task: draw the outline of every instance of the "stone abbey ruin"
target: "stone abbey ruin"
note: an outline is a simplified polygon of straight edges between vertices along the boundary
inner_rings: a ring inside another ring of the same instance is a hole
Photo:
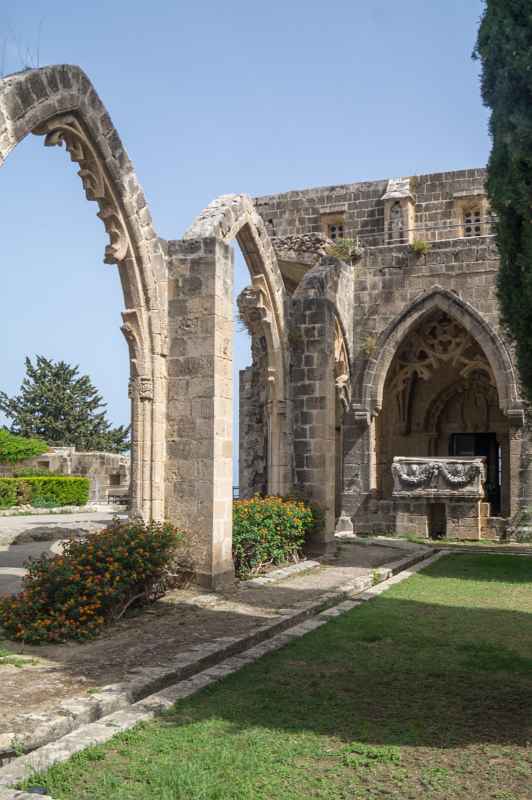
[[[0,80],[0,164],[27,134],[42,136],[46,146],[63,145],[77,165],[87,198],[95,202],[109,238],[103,260],[118,267],[124,295],[123,330],[130,350],[132,419],[131,510],[145,518],[168,519],[185,529],[201,583],[217,588],[232,577],[232,338],[233,239],[238,242],[250,270],[250,286],[238,297],[240,315],[251,335],[253,364],[240,375],[240,495],[296,493],[321,506],[326,521],[311,547],[322,552],[332,548],[336,531],[409,533],[469,539],[498,536],[518,510],[528,505],[532,492],[530,462],[532,443],[512,350],[500,327],[496,296],[498,258],[481,169],[304,190],[253,199],[243,195],[222,196],[210,204],[179,240],[165,241],[157,235],[141,188],[112,121],[85,74],[78,67],[58,66],[18,73]]]

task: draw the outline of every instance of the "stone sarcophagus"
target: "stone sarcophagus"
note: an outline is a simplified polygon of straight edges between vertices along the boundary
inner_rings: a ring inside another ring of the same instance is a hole
[[[437,500],[445,499],[468,498],[482,499],[484,495],[484,484],[486,477],[486,468],[485,459],[480,457],[474,458],[415,458],[397,457],[393,459],[392,469],[394,482],[393,493],[394,498],[417,497],[433,498]]]
[[[487,503],[483,502],[485,497],[486,464],[484,458],[415,458],[397,457],[393,459],[392,470],[394,483],[393,496],[396,502],[396,532],[404,534],[412,534],[436,538],[477,539],[481,537]]]

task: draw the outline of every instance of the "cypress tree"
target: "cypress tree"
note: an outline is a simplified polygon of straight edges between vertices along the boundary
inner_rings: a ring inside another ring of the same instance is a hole
[[[43,439],[51,445],[64,446],[75,446],[77,450],[123,452],[129,449],[129,428],[122,426],[113,428],[106,418],[106,405],[88,375],[79,375],[79,367],[70,365],[63,361],[55,362],[38,355],[34,365],[28,357],[25,361],[26,373],[18,395],[10,399],[4,392],[0,392],[0,409],[12,422],[10,431],[15,434]]]
[[[515,342],[518,365],[526,395],[532,402],[532,4],[531,0],[487,0],[481,22],[475,53],[482,65],[482,94],[484,102],[491,110],[490,126],[492,149],[489,161],[487,189],[492,208],[497,217],[496,234],[500,257],[500,270],[498,278],[498,293],[502,322],[507,332]]]

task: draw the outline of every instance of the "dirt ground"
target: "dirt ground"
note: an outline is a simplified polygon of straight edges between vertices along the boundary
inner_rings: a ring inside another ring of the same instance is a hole
[[[153,606],[125,617],[96,640],[84,644],[74,643],[35,647],[4,641],[1,646],[36,662],[21,668],[7,665],[0,667],[0,734],[26,733],[30,722],[24,715],[48,712],[62,700],[86,695],[96,687],[124,681],[138,668],[170,666],[174,658],[197,645],[224,637],[244,634],[282,613],[284,609],[296,607],[379,567],[406,556],[405,549],[357,544],[342,544],[336,558],[323,563],[319,568],[267,585],[251,587],[241,584],[225,596],[215,596],[193,588],[172,591]]]

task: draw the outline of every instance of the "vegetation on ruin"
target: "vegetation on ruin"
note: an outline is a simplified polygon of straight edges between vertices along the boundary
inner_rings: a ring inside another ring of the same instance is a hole
[[[80,451],[94,451],[123,452],[129,449],[129,427],[124,426],[112,427],[106,416],[106,405],[88,375],[79,375],[79,367],[37,356],[34,363],[27,357],[25,361],[26,373],[18,395],[9,398],[5,392],[0,392],[0,410],[12,421],[11,432],[18,435],[36,437],[46,440],[49,445],[64,446],[74,446]]]
[[[82,506],[87,504],[89,498],[90,480],[84,477],[47,475],[43,476],[11,477],[0,478],[0,508],[8,508],[26,505],[31,505],[37,508],[52,508],[64,506]]]
[[[532,200],[532,6],[529,0],[488,0],[481,24],[475,53],[482,63],[482,94],[485,104],[491,109],[490,130],[492,138],[492,149],[489,161],[487,187],[492,209],[496,216],[496,233],[500,259],[500,269],[498,275],[498,295],[503,321],[508,332],[515,341],[518,365],[528,397],[532,400],[532,217],[530,212]]]
[[[512,556],[449,555],[371,601],[180,703],[160,719],[115,736],[108,744],[91,748],[29,780],[27,786],[42,786],[57,800],[156,800],[167,798],[198,800],[347,800],[426,800],[468,800],[473,797],[495,800],[523,800],[531,795],[530,708],[532,697],[532,603],[529,559]]]
[[[303,501],[278,497],[264,497],[256,496],[250,499],[233,501],[233,555],[237,577],[244,578],[257,573],[272,565],[276,565],[299,560],[306,539],[318,524],[318,513]]]
[[[416,239],[411,242],[410,247],[415,256],[419,256],[427,254],[431,248],[431,243],[427,241],[423,240],[418,240]]]
[[[40,439],[27,437],[13,434],[4,428],[0,428],[0,463],[16,464],[21,461],[39,456],[48,450],[48,446],[47,442]]]
[[[62,554],[50,557],[46,554],[29,561],[21,593],[12,597],[0,599],[0,623],[7,638],[34,644],[89,639],[99,634],[106,625],[119,619],[133,605],[142,606],[155,601],[173,584],[174,559],[183,535],[172,525],[129,521],[124,523],[117,522],[85,539],[68,541],[64,546]]]
[[[355,262],[361,258],[363,254],[363,249],[357,239],[339,238],[325,248],[328,255],[336,258],[347,263]]]

